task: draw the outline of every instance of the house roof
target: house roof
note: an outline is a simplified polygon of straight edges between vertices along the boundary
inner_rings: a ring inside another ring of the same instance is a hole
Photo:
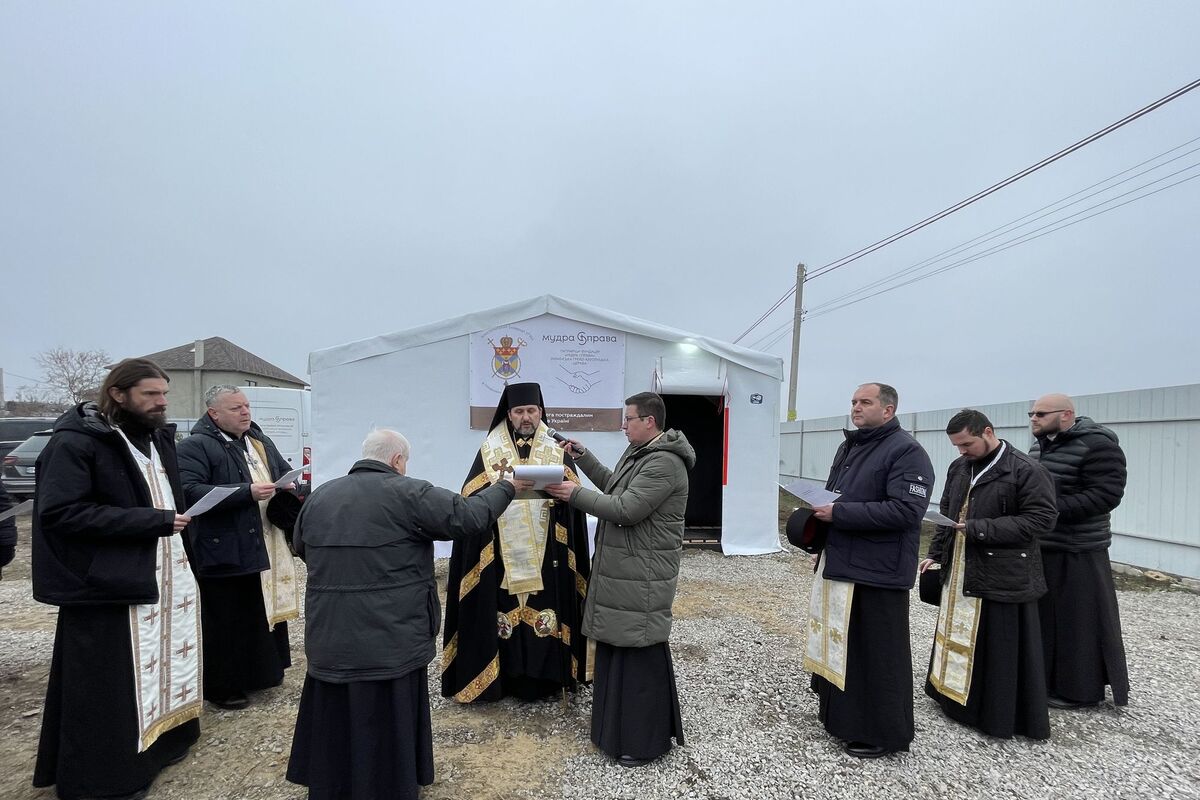
[[[382,335],[315,351],[309,355],[309,374],[332,367],[464,335],[532,318],[545,313],[670,342],[692,344],[725,360],[780,380],[784,377],[782,359],[776,356],[605,309],[548,294],[542,296],[457,317],[394,333]]]
[[[207,371],[226,371],[239,372],[308,386],[305,380],[289,373],[222,337],[211,337],[203,340],[204,356],[201,368]],[[195,368],[195,341],[144,356],[166,370],[190,370]]]

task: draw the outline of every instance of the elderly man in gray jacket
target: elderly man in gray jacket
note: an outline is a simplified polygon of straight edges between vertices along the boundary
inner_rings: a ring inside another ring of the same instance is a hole
[[[433,782],[432,734],[426,667],[434,657],[441,610],[433,573],[433,541],[468,538],[487,532],[520,489],[533,485],[507,476],[470,498],[405,475],[411,446],[399,432],[383,429],[370,433],[363,444],[362,457],[347,474],[318,488],[304,504],[294,528],[294,547],[309,568],[305,608],[307,669],[287,774],[288,781],[309,786],[309,798],[418,798],[419,787]]]
[[[603,465],[576,440],[565,441],[580,468],[602,493],[567,482],[547,487],[548,493],[598,518],[596,545],[582,623],[583,633],[597,643],[591,737],[595,745],[623,766],[634,767],[648,763],[670,750],[672,738],[684,745],[679,701],[668,642],[681,553],[689,485],[688,472],[696,462],[695,452],[681,431],[664,430],[665,406],[660,396],[646,391],[627,398],[623,425],[629,444],[612,471]]]

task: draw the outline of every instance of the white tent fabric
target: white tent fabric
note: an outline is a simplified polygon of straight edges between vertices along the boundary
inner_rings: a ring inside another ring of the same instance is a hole
[[[414,448],[408,473],[454,490],[460,488],[484,434],[469,427],[469,334],[549,314],[626,333],[625,396],[657,387],[664,393],[724,395],[725,444],[721,493],[721,547],[726,554],[762,554],[779,550],[777,528],[780,385],[783,373],[781,358],[570,300],[548,295],[408,330],[315,351],[309,357],[312,388],[314,483],[342,475],[358,459],[363,438],[373,427],[391,427],[407,435]],[[628,444],[620,430],[577,435],[602,461],[611,467]]]

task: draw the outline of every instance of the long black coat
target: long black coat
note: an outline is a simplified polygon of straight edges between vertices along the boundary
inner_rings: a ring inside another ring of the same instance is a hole
[[[1057,515],[1053,486],[1046,470],[1030,457],[1006,443],[1006,447],[998,462],[980,477],[970,495],[966,525],[964,595],[995,601],[1014,603],[1035,600],[1047,592],[1038,542],[1040,537],[1053,528]],[[942,514],[957,520],[967,495],[973,470],[984,468],[967,457],[961,457],[950,465],[940,507]],[[942,580],[947,580],[953,552],[955,528],[939,526],[930,546],[928,557],[942,564]]]
[[[148,604],[158,602],[156,556],[159,537],[172,535],[175,511],[154,509],[148,486],[124,440],[99,413],[95,403],[85,403],[65,412],[55,424],[53,434],[36,462],[37,485],[32,528],[32,580],[35,600],[54,605]],[[174,425],[168,425],[152,433],[152,440],[161,456],[177,509],[185,509],[175,454]]]
[[[208,512],[196,517],[188,527],[194,566],[198,575],[205,577],[226,577],[258,573],[270,568],[263,538],[260,507],[251,494],[252,475],[245,457],[245,446],[241,441],[227,441],[207,413],[197,421],[190,436],[178,445],[179,468],[187,503],[194,503],[218,486],[234,487],[238,490]],[[262,443],[267,455],[267,465],[275,481],[292,468],[255,422],[245,435]]]

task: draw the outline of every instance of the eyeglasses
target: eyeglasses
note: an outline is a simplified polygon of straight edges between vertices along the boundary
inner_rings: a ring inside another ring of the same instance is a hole
[[[637,419],[643,419],[651,415],[634,415],[630,416],[628,415],[623,417],[624,421],[627,423],[632,420]]]
[[[1057,409],[1059,410],[1037,411],[1031,411],[1027,412],[1027,416],[1031,419],[1036,417],[1036,418],[1040,419],[1052,413],[1060,413],[1070,410],[1068,409]]]

